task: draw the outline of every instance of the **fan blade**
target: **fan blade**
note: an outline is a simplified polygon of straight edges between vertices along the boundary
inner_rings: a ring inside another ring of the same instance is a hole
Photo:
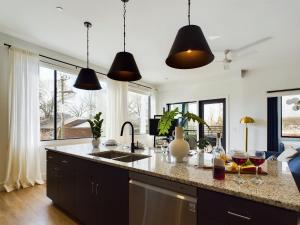
[[[268,41],[272,39],[272,37],[266,37],[261,39],[260,39],[256,41],[245,45],[237,49],[232,50],[232,52],[236,54],[237,53],[241,52],[247,49],[251,48],[255,46],[263,43]]]
[[[293,104],[297,104],[299,100],[299,99],[295,97],[291,99],[288,99],[286,102],[286,104],[290,105]]]

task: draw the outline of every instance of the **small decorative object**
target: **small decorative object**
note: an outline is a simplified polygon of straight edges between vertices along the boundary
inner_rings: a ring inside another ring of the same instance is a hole
[[[241,124],[245,124],[245,150],[247,153],[248,149],[248,124],[253,123],[255,123],[255,120],[253,118],[246,116],[242,118],[241,118],[240,122]]]
[[[183,162],[183,158],[187,155],[190,149],[190,147],[187,141],[184,140],[183,135],[183,128],[181,127],[176,127],[175,130],[175,139],[169,144],[169,148],[171,153],[175,158],[177,163]]]
[[[94,148],[98,148],[100,144],[100,138],[102,134],[103,130],[102,129],[103,119],[101,119],[102,112],[100,112],[96,114],[93,120],[87,120],[90,125],[91,129],[91,130],[93,137],[92,143]]]
[[[165,112],[161,118],[159,122],[158,128],[159,130],[159,135],[161,135],[168,134],[173,122],[175,118],[179,118],[180,123],[178,125],[175,129],[175,138],[169,145],[169,149],[172,155],[176,158],[176,162],[182,162],[183,158],[187,155],[190,149],[189,143],[185,141],[183,137],[183,128],[186,122],[191,121],[197,122],[200,124],[207,125],[205,126],[209,127],[203,119],[198,116],[194,114],[189,112],[183,113],[184,112],[179,112],[178,108],[175,109],[170,111]]]
[[[111,139],[107,140],[104,144],[106,146],[117,146],[118,145],[117,141],[113,139]]]
[[[225,168],[226,154],[221,144],[221,134],[217,132],[216,145],[213,150],[213,178],[219,180],[224,180],[225,178]]]

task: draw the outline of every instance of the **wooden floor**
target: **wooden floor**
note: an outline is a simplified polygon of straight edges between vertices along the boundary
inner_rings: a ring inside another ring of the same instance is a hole
[[[53,205],[51,200],[46,197],[46,189],[45,185],[37,185],[37,186],[16,191],[9,193],[4,192],[0,192],[0,225],[79,225],[71,219]]]

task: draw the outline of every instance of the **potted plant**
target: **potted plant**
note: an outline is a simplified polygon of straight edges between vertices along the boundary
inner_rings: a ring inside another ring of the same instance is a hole
[[[103,130],[102,129],[102,125],[104,120],[102,119],[101,118],[102,112],[100,112],[96,114],[93,120],[87,119],[88,123],[90,124],[91,130],[93,137],[92,143],[94,148],[98,148],[100,144],[100,138],[102,134]]]
[[[201,118],[193,113],[187,112],[186,113],[180,112],[178,108],[175,109],[170,111],[165,112],[162,116],[159,122],[158,128],[159,130],[159,135],[164,135],[168,133],[172,125],[172,123],[177,117],[179,120],[179,122],[175,128],[175,138],[169,145],[169,149],[172,155],[176,158],[176,162],[182,162],[184,157],[189,153],[190,147],[187,141],[184,140],[183,135],[183,128],[185,124],[189,121],[193,121],[206,126],[209,128],[209,127],[205,121]]]

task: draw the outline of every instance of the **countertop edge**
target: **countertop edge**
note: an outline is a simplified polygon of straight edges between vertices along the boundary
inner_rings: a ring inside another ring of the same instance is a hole
[[[130,171],[137,172],[142,174],[149,175],[160,178],[165,179],[172,181],[178,182],[183,184],[190,185],[195,187],[213,191],[224,194],[257,202],[289,210],[299,213],[300,213],[300,206],[292,204],[289,204],[284,202],[276,201],[266,198],[254,196],[230,190],[226,190],[216,187],[210,185],[202,184],[197,182],[185,180],[184,179],[176,178],[164,174],[160,174],[141,169],[134,168],[124,165],[117,164],[109,161],[105,161],[100,159],[95,159],[86,157],[79,155],[61,151],[49,147],[45,147],[46,152],[47,151],[51,151],[70,156],[90,161],[111,166],[112,166]]]

